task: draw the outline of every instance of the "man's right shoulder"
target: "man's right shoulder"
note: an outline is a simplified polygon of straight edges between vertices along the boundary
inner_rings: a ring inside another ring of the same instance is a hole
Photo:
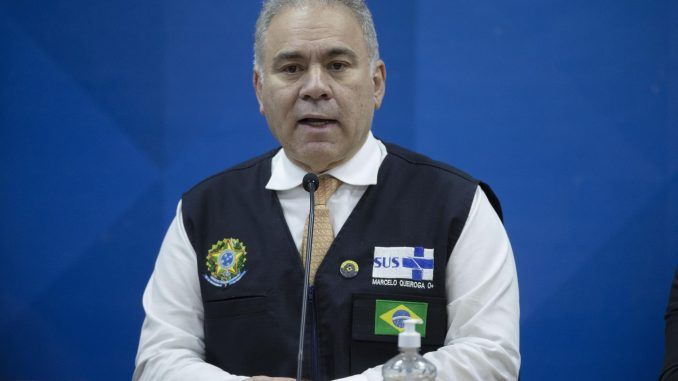
[[[260,181],[264,176],[267,182],[270,176],[271,166],[271,160],[280,149],[279,147],[270,151],[235,165],[220,172],[206,178],[196,184],[184,193],[184,198],[191,194],[201,193],[206,190],[211,188],[218,187],[227,183],[233,184],[234,181],[244,182]]]

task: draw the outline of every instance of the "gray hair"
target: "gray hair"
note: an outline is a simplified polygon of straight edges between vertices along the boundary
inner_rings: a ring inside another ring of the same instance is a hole
[[[268,29],[274,17],[282,10],[287,7],[299,7],[313,2],[324,6],[335,5],[342,5],[348,8],[352,13],[360,25],[370,57],[370,67],[373,68],[379,58],[379,49],[377,36],[372,16],[364,0],[264,0],[261,11],[258,17],[256,24],[254,48],[254,68],[259,71],[261,68],[261,62],[264,36]]]

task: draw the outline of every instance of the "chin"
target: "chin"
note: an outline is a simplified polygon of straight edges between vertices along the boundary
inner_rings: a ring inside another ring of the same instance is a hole
[[[305,144],[303,148],[298,151],[305,157],[317,159],[330,159],[338,154],[339,150],[337,148],[335,144],[328,142],[311,142]]]
[[[312,145],[308,145],[302,150],[299,151],[298,160],[303,163],[314,171],[321,172],[327,169],[333,164],[343,160],[343,155],[333,146],[327,146],[328,143],[316,143]]]

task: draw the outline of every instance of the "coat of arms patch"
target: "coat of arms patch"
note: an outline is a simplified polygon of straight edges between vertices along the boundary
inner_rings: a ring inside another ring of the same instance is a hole
[[[211,284],[218,287],[225,287],[233,284],[239,281],[246,273],[245,265],[246,261],[246,248],[243,242],[234,238],[226,238],[215,243],[207,254],[206,261],[207,272],[203,277]]]

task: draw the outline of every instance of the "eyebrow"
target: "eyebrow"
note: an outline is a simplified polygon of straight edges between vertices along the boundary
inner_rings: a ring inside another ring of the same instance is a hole
[[[339,56],[346,56],[350,59],[355,61],[359,60],[357,58],[357,54],[353,51],[351,49],[345,48],[335,48],[337,47],[330,49],[327,53],[327,57],[333,58]]]
[[[305,57],[300,52],[296,51],[284,51],[279,53],[274,57],[273,61],[273,65],[276,66],[281,62],[285,61],[298,60],[302,59]]]
[[[306,56],[299,51],[282,51],[275,56],[273,60],[273,66],[276,66],[285,61],[291,61],[304,59]],[[322,54],[329,58],[334,58],[340,56],[346,56],[353,61],[357,61],[358,57],[356,53],[352,50],[347,48],[339,47],[335,47]]]

